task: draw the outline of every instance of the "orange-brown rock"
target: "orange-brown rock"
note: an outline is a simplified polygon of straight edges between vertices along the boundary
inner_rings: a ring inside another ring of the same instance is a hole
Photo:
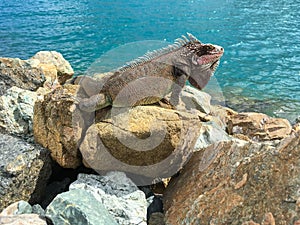
[[[80,147],[80,149],[86,164],[98,171],[107,170],[118,170],[153,178],[162,177],[168,177],[176,173],[182,166],[193,152],[193,148],[200,132],[201,123],[197,115],[192,113],[176,111],[155,106],[140,106],[130,109],[112,109],[110,117],[99,122],[93,125],[88,129],[85,137]]]
[[[257,223],[277,225],[292,224],[300,218],[300,211],[297,202],[300,196],[300,132],[294,133],[282,140],[280,144],[274,145],[264,143],[248,142],[240,140],[221,142],[210,146],[203,151],[195,152],[178,177],[172,179],[165,192],[164,201],[165,216],[167,225],[186,224],[216,224],[220,225],[230,224],[234,225],[241,224],[253,224]]]
[[[241,113],[231,116],[228,122],[228,132],[233,135],[237,134],[241,134],[247,136],[252,140],[257,141],[266,141],[270,140],[281,139],[285,137],[291,133],[292,128],[288,120],[280,118],[273,118],[261,113],[256,113],[253,112],[249,113]]]
[[[300,131],[300,122],[293,125],[293,132],[297,132]]]
[[[85,124],[82,115],[76,107],[74,97],[80,87],[76,85],[66,85],[56,89],[52,92],[45,95],[43,99],[37,100],[34,107],[33,126],[35,141],[50,150],[52,158],[61,166],[67,168],[75,168],[81,164],[81,156],[78,147]]]

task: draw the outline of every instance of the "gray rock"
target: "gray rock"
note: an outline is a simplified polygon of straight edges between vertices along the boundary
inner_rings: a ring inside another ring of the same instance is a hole
[[[27,143],[21,139],[4,134],[0,135],[0,188],[0,210],[15,202],[20,200],[29,201],[29,203],[36,203],[40,200],[45,188],[47,181],[51,174],[51,159],[48,151],[40,146]]]
[[[27,202],[22,200],[19,201],[14,203],[5,208],[1,213],[0,216],[10,216],[24,214],[28,214],[32,213],[32,209],[31,205]]]
[[[181,100],[185,103],[185,107],[188,109],[196,109],[204,113],[209,114],[211,111],[211,96],[208,94],[204,92],[197,90],[197,89],[190,86],[185,86],[183,91],[182,92]]]
[[[0,131],[6,133],[14,134],[19,135],[32,135],[32,124],[33,110],[34,104],[37,98],[36,92],[25,90],[14,86],[7,90],[5,94],[0,97]]]
[[[146,225],[147,202],[144,193],[138,189],[136,185],[122,172],[109,172],[106,176],[79,174],[78,178],[75,182],[70,185],[70,190],[75,189],[83,189],[88,191],[92,193],[98,201],[102,202],[104,206],[115,219],[119,224],[126,225],[133,225],[137,224],[142,225]]]
[[[45,217],[45,212],[43,208],[40,205],[36,204],[32,206],[27,202],[22,200],[19,201],[14,203],[5,208],[0,214],[0,218],[2,216],[11,216],[25,214],[36,214],[42,217]]]
[[[56,196],[60,193],[64,192],[68,190],[68,186],[70,185],[71,181],[72,180],[68,177],[67,177],[60,181],[54,181],[50,183],[46,186],[45,193],[45,198],[44,196],[42,203],[41,201],[41,206],[44,208],[46,208]]]
[[[230,140],[232,139],[223,129],[214,122],[206,122],[208,123],[203,123],[203,126],[199,129],[201,129],[200,135],[198,138],[194,148],[195,151],[199,151],[199,150],[207,147],[212,144],[223,141]]]
[[[162,196],[154,195],[156,196],[151,196],[151,197],[147,199],[148,204],[147,213],[147,220],[148,222],[150,218],[153,213],[157,213],[158,212],[163,213],[163,205]]]
[[[81,224],[88,225],[98,225],[102,224],[117,225],[113,218],[104,207],[102,203],[98,200],[88,191],[79,189],[75,189],[58,195],[56,197],[46,209],[46,217],[52,221],[54,225],[62,225],[60,224],[69,225]]]
[[[37,214],[41,216],[41,217],[45,217],[45,210],[38,204],[36,204],[32,206],[32,212],[33,214]]]
[[[38,61],[34,60],[23,60],[16,58],[0,58],[0,95],[3,95],[6,91],[8,89],[14,86],[24,89],[34,91],[38,88],[42,86],[45,80],[43,72],[41,68],[37,67]]]

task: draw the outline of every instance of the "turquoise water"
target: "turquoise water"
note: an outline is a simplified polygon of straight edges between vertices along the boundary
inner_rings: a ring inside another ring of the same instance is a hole
[[[87,0],[55,0],[51,1],[43,0],[0,0],[0,57],[17,57],[25,59],[30,57],[40,50],[55,50],[61,52],[72,65],[77,75],[85,73],[93,62],[106,52],[130,42],[138,42],[148,40],[158,40],[169,42],[187,32],[191,32],[202,41],[215,43],[224,47],[225,52],[220,65],[215,75],[216,80],[221,87],[228,105],[239,110],[261,111],[270,115],[284,117],[293,121],[300,113],[300,0],[286,0],[282,1],[266,0],[262,1],[254,0],[249,1],[237,0],[183,0],[179,1],[169,0],[154,0],[150,1],[128,0],[103,1]],[[123,61],[117,55],[110,60]]]

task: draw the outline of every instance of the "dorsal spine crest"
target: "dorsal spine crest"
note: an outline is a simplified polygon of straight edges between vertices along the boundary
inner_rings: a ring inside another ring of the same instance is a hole
[[[147,52],[146,54],[132,61],[127,63],[123,66],[116,70],[122,72],[127,70],[128,69],[134,68],[147,62],[155,58],[165,54],[169,53],[182,47],[188,43],[191,42],[200,42],[196,37],[189,33],[187,33],[188,39],[186,36],[182,35],[182,38],[177,38],[174,43],[175,44],[171,44],[166,47],[160,48],[162,49]]]

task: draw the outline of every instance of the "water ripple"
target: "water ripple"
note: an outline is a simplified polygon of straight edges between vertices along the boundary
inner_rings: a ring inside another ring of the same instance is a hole
[[[91,0],[59,0],[50,1],[42,0],[32,1],[1,0],[0,5],[0,56],[28,58],[40,50],[56,50],[62,53],[71,63],[75,70],[77,75],[85,72],[90,65],[105,52],[130,42],[149,40],[164,40],[171,42],[176,38],[187,32],[192,32],[204,42],[216,43],[225,47],[225,53],[215,76],[221,86],[228,101],[235,102],[236,97],[247,104],[248,109],[257,107],[262,111],[272,115],[285,117],[292,120],[300,111],[300,20],[300,0],[277,1],[269,0],[262,1],[222,0],[209,1],[205,0],[160,1],[162,0],[144,1],[133,0],[129,1],[119,0],[113,1],[103,0],[99,1]],[[244,99],[251,99],[247,103]],[[233,98],[232,93],[237,93]]]

